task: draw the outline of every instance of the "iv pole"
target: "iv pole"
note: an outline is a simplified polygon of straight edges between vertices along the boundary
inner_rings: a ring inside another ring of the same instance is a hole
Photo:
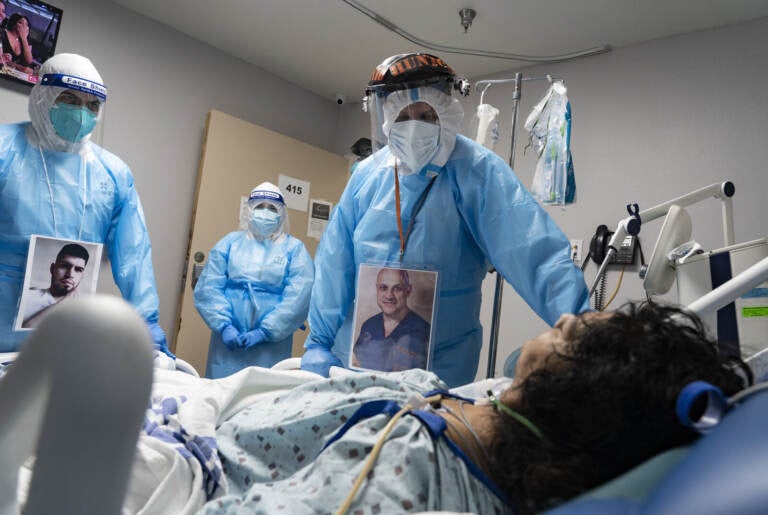
[[[518,115],[518,109],[521,96],[522,81],[545,80],[551,82],[556,79],[548,75],[545,77],[529,77],[523,78],[522,73],[518,72],[513,79],[480,80],[475,83],[475,90],[481,85],[486,85],[481,94],[481,102],[486,91],[491,85],[514,82],[513,103],[513,114],[512,118],[510,152],[508,162],[510,168],[514,169],[515,152],[516,130]],[[489,344],[488,363],[487,367],[486,378],[490,378],[494,377],[497,355],[500,313],[502,300],[504,279],[498,271],[496,271],[496,278],[494,298]]]

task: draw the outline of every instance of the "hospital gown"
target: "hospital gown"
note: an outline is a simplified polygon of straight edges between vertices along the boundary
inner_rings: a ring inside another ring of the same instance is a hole
[[[287,391],[279,391],[260,397],[259,401],[238,412],[219,427],[216,434],[224,469],[229,485],[229,494],[208,503],[200,513],[208,514],[229,513],[333,513],[342,505],[369,454],[391,417],[386,414],[377,414],[352,424],[350,419],[360,406],[370,401],[392,400],[402,407],[414,392],[423,393],[446,386],[432,374],[417,369],[388,374],[357,374],[304,384]],[[453,452],[445,437],[433,438],[420,419],[412,415],[407,415],[398,421],[350,508],[349,513],[396,513],[435,510],[482,513],[508,513],[512,510],[486,485],[477,469]],[[352,425],[339,438],[323,448],[344,424]]]

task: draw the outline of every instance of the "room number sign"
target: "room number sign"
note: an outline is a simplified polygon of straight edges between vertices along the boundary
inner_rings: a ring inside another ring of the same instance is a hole
[[[278,185],[283,193],[287,207],[293,209],[306,212],[308,208],[308,201],[310,193],[310,183],[299,179],[284,175],[279,175],[278,181]]]

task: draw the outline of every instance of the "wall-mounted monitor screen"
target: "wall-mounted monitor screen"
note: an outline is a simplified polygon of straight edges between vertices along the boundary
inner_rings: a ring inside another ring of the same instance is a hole
[[[39,81],[38,73],[41,64],[54,54],[58,37],[63,10],[39,0],[0,0],[0,78],[8,79],[32,85]]]

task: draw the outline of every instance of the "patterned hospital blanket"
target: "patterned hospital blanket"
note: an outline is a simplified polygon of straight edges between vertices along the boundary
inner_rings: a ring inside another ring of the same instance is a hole
[[[216,450],[216,427],[224,420],[273,391],[282,391],[318,378],[314,375],[298,371],[280,372],[252,367],[227,378],[212,381],[175,371],[155,369],[151,405],[147,410],[139,440],[131,478],[122,514],[158,515],[175,514],[181,515],[196,513],[206,502],[228,493],[228,487]]]
[[[138,448],[124,513],[154,514],[285,513],[333,513],[340,507],[390,416],[384,413],[363,418],[339,436],[336,430],[351,418],[360,407],[374,400],[390,400],[402,406],[414,394],[446,387],[433,374],[417,370],[387,374],[354,374],[318,381],[315,375],[297,371],[283,372],[251,367],[227,378],[212,381],[170,371],[155,370],[152,407],[148,412]],[[415,513],[432,510],[479,513],[509,513],[509,509],[452,450],[444,438],[434,438],[419,418],[409,415],[399,420],[348,513]]]
[[[349,421],[361,406],[384,399],[403,405],[415,392],[422,393],[445,387],[433,374],[414,370],[405,372],[379,375],[359,374],[305,384],[287,391],[277,391],[266,394],[225,421],[216,434],[228,484],[228,494],[206,504],[202,514],[270,514],[333,513],[341,506],[390,417],[386,414],[364,417],[339,436],[336,430]],[[485,486],[450,448],[444,438],[435,439],[418,417],[407,415],[399,421],[388,438],[377,461],[349,510],[350,514],[419,512],[433,510],[490,514],[509,512],[509,508]]]

